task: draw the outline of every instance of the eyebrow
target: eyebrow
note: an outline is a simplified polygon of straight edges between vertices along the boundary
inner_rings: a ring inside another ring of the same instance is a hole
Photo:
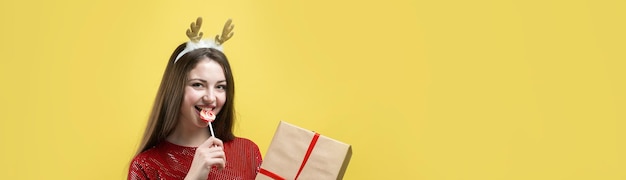
[[[207,81],[202,79],[195,78],[193,79],[188,80],[188,82],[194,81],[195,80],[200,81],[204,83],[207,83]],[[216,83],[226,83],[226,80],[221,80]]]

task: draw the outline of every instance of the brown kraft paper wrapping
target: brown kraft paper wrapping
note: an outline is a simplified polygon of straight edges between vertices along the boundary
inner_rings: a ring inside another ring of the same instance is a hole
[[[257,175],[256,180],[262,180],[285,179],[292,180],[296,179],[305,180],[312,179],[310,180],[342,179],[350,160],[352,152],[350,145],[285,122],[281,121],[276,131],[262,163],[261,168],[261,172]],[[304,162],[308,150],[310,153],[305,163]]]

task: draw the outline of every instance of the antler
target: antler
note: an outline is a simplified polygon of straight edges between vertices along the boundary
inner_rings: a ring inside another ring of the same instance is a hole
[[[200,17],[198,17],[195,23],[193,21],[190,26],[190,27],[186,32],[187,35],[191,41],[195,42],[199,42],[201,39],[203,35],[203,33],[199,31],[202,24],[202,18]]]
[[[221,35],[216,35],[215,40],[218,45],[221,45],[228,40],[233,36],[234,32],[231,31],[234,29],[234,25],[231,24],[232,22],[231,18],[230,20],[229,18],[224,26],[223,31],[221,37],[219,36]]]

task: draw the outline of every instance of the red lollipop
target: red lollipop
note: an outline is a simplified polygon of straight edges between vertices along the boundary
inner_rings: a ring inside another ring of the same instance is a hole
[[[216,116],[212,110],[209,110],[203,109],[200,114],[201,115],[201,119],[206,122],[213,122],[215,120]]]
[[[202,120],[208,123],[209,125],[211,136],[213,136],[215,137],[213,129],[211,121],[212,123],[216,118],[216,117],[215,113],[211,110],[203,109],[200,114]]]

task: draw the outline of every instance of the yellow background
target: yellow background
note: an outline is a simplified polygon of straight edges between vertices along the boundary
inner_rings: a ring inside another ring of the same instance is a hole
[[[219,32],[226,18],[233,18],[236,34],[225,47],[232,64],[237,85],[238,135],[253,139],[265,153],[279,120],[285,120],[353,145],[354,154],[344,179],[412,179],[435,180],[478,179],[484,180],[575,179],[626,180],[626,111],[626,0],[571,0],[555,1],[533,0],[352,1],[319,0],[315,1],[146,1],[104,0],[82,1],[4,1],[0,3],[0,83],[0,179],[125,179],[129,162],[138,144],[168,57],[175,47],[186,39],[184,31],[197,16],[205,17],[203,32],[210,37]]]

